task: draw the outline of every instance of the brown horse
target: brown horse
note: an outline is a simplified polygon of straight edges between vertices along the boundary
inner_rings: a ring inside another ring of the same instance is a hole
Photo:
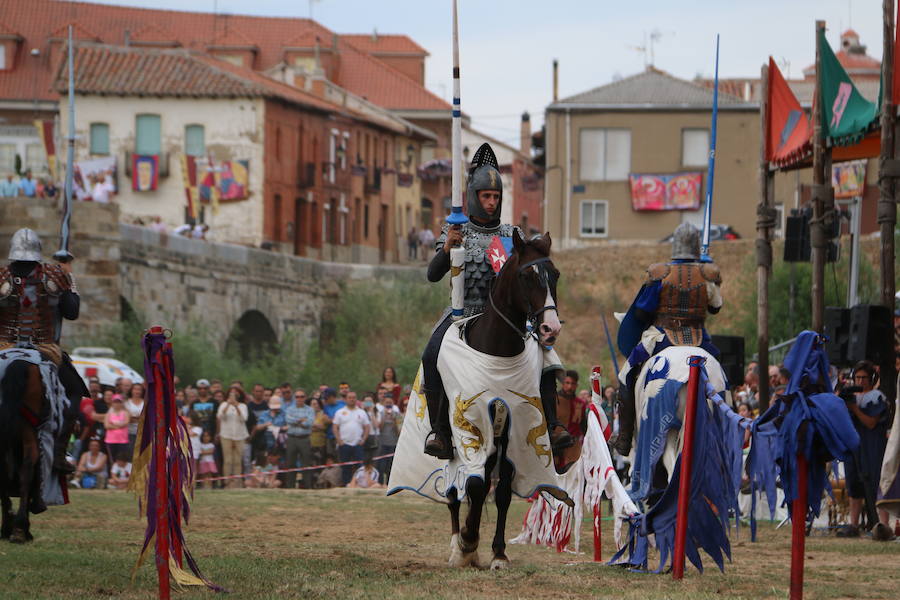
[[[37,514],[45,509],[40,490],[38,428],[47,417],[48,407],[45,398],[39,367],[26,361],[10,362],[1,383],[3,401],[0,405],[0,511],[2,515],[0,538],[9,540],[14,543],[23,543],[31,541],[29,511]],[[11,497],[19,496],[19,510],[13,514]]]
[[[552,346],[561,328],[556,306],[556,283],[559,274],[550,259],[550,233],[526,243],[516,232],[513,237],[514,251],[506,262],[493,284],[485,312],[466,327],[466,340],[469,346],[482,353],[500,357],[514,357],[525,351],[525,341],[529,336],[526,330],[527,323],[531,322],[541,343]],[[469,499],[470,507],[464,525],[460,526],[460,502],[455,488],[448,493],[452,527],[451,546],[451,566],[478,566],[477,552],[482,511],[491,483],[490,473],[499,464],[499,478],[495,494],[497,510],[497,525],[492,546],[493,554],[491,569],[501,569],[508,566],[509,560],[505,553],[505,525],[512,494],[513,466],[506,458],[509,441],[508,424],[499,431],[495,431],[496,451],[486,460],[484,480],[471,476],[466,484],[466,495]]]

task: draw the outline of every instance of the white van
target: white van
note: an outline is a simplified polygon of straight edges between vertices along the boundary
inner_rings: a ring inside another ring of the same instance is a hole
[[[97,347],[79,347],[74,349],[70,356],[74,367],[87,385],[90,377],[97,377],[102,386],[114,387],[117,379],[125,376],[134,383],[144,383],[144,378],[135,370],[123,362],[114,358],[115,354],[111,348]]]

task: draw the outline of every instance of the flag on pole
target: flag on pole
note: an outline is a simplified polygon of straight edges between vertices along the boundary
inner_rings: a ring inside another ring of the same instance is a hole
[[[53,181],[57,181],[57,158],[54,139],[54,120],[35,120],[34,124],[38,131],[38,135],[42,142],[47,160],[49,173]]]
[[[822,31],[819,35],[821,73],[816,73],[820,80],[821,122],[826,137],[830,138],[833,145],[846,146],[857,143],[865,136],[873,122],[879,118],[881,92],[877,104],[866,100],[859,92],[833,52]]]
[[[182,172],[187,204],[187,210],[189,218],[196,219],[197,215],[196,204],[199,201],[197,183],[197,167],[195,157],[182,154],[181,161]]]
[[[809,119],[772,58],[770,56],[768,71],[768,114],[766,148],[766,160],[782,167],[798,162],[812,153],[812,129]]]

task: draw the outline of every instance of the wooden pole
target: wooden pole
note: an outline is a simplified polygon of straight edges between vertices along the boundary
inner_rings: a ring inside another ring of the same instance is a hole
[[[688,522],[688,508],[690,504],[692,468],[697,407],[699,402],[700,372],[704,359],[698,356],[690,356],[689,361],[690,368],[683,428],[683,446],[681,456],[679,491],[676,518],[676,524],[674,550],[672,566],[673,580],[683,580],[685,563],[685,551]]]
[[[758,365],[759,371],[758,398],[760,414],[768,408],[769,400],[769,385],[768,376],[769,356],[768,352],[769,340],[768,319],[769,315],[768,296],[770,271],[772,267],[771,222],[773,217],[770,201],[771,177],[767,155],[769,106],[768,105],[768,65],[763,65],[761,69],[760,124],[760,157],[759,170],[760,202],[757,214],[757,299]]]
[[[820,35],[825,29],[825,20],[817,20],[815,25],[816,31],[816,72],[813,108],[813,125],[814,131],[813,144],[813,218],[811,223],[812,281],[812,329],[820,333],[824,333],[824,277],[827,240],[824,225],[824,187],[831,179],[826,180],[825,165],[825,143],[821,118],[822,113],[821,98],[821,54],[819,46]]]
[[[895,177],[900,174],[900,164],[897,160],[897,150],[895,140],[897,120],[893,96],[893,67],[895,35],[894,30],[894,0],[883,0],[883,40],[882,85],[881,142],[879,181],[880,189],[877,217],[880,228],[882,250],[880,264],[881,294],[881,303],[893,312],[895,304],[895,255],[894,232],[897,212],[895,197]],[[896,374],[894,360],[893,336],[886,335],[880,367],[881,391],[889,398],[895,397]]]
[[[803,594],[805,551],[806,520],[808,501],[808,466],[806,458],[801,453],[797,455],[798,463],[798,493],[792,504],[792,537],[790,587],[790,600],[802,600]]]

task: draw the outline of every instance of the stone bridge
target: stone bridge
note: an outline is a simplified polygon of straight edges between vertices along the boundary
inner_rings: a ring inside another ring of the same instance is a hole
[[[333,307],[342,283],[352,280],[424,280],[422,268],[331,263],[241,246],[213,243],[172,235],[162,234],[145,227],[120,224],[117,205],[75,201],[73,209],[71,251],[76,257],[74,273],[82,300],[82,316],[77,322],[67,323],[63,342],[68,348],[92,339],[105,324],[122,320],[131,310],[148,324],[160,324],[177,332],[198,323],[222,349],[231,339],[244,352],[291,338],[301,351],[318,338],[322,321]],[[53,200],[26,198],[0,198],[0,259],[7,257],[10,235],[20,227],[32,227],[42,236],[46,258],[58,248],[60,209]]]

